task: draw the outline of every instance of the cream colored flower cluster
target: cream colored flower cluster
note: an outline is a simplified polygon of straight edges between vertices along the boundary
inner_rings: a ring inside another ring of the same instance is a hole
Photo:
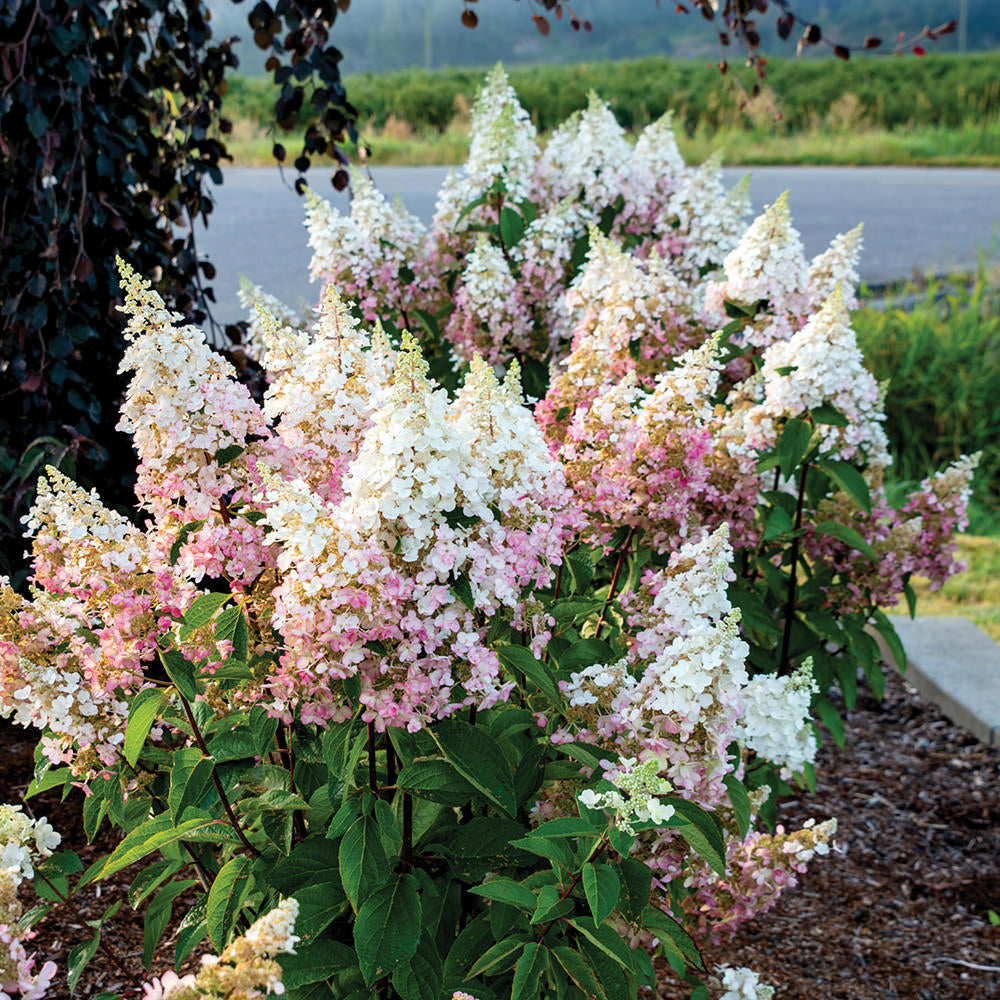
[[[36,968],[35,957],[27,952],[26,946],[35,935],[21,923],[23,907],[17,893],[21,884],[35,876],[34,863],[36,858],[49,858],[62,839],[45,819],[33,820],[24,814],[20,806],[0,805],[0,1000],[40,1000],[48,991],[58,968],[54,962],[45,962],[40,969]]]
[[[204,955],[198,972],[179,977],[173,970],[145,985],[143,1000],[203,1000],[208,997],[223,1000],[256,1000],[262,996],[283,994],[282,969],[276,958],[283,954],[295,954],[295,945],[300,939],[293,933],[299,910],[298,902],[293,897],[282,900],[279,905],[260,918],[241,936],[233,940],[219,956]]]

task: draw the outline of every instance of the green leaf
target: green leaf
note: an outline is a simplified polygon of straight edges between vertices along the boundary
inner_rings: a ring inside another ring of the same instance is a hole
[[[782,474],[786,479],[790,478],[808,451],[812,435],[812,428],[806,421],[800,418],[792,418],[787,421],[775,448]]]
[[[868,486],[862,474],[853,466],[847,462],[830,459],[824,459],[817,462],[818,467],[842,490],[848,494],[866,513],[871,514],[871,498]]]
[[[891,622],[879,608],[872,613],[872,624],[882,637],[892,654],[901,673],[905,673],[907,666],[907,660],[904,648],[899,636]]]
[[[600,926],[596,930],[581,919],[570,919],[566,922],[571,925],[599,951],[603,953],[628,972],[634,971],[634,960],[631,954],[631,950],[619,934],[606,924]]]
[[[745,839],[750,827],[752,809],[748,793],[744,785],[734,775],[730,774],[723,779],[732,805],[739,835],[741,839]]]
[[[848,419],[835,407],[829,403],[824,403],[809,411],[814,423],[831,425],[839,427],[844,427],[848,426]]]
[[[584,837],[596,839],[601,836],[601,831],[586,819],[566,816],[547,821],[528,833],[528,837],[560,838],[565,837]]]
[[[160,652],[160,658],[169,677],[180,694],[188,701],[194,701],[197,695],[197,689],[196,672],[193,664],[189,661],[177,650],[172,649]]]
[[[722,877],[726,874],[726,853],[724,837],[717,818],[692,802],[674,796],[670,796],[662,800],[674,807],[675,813],[668,822],[668,826],[675,827],[697,853]]]
[[[70,768],[49,768],[34,777],[24,795],[25,799],[57,787],[65,786],[67,781],[72,779],[72,773]]]
[[[480,794],[476,788],[461,775],[451,763],[444,759],[417,759],[406,765],[399,773],[396,786],[419,798],[422,798],[448,806],[456,807],[461,806],[473,799],[480,798]]]
[[[512,985],[511,1000],[532,1000],[538,996],[540,991],[542,975],[548,967],[548,949],[536,942],[531,942],[525,945],[522,953],[516,964]]]
[[[224,865],[215,879],[209,893],[206,912],[206,925],[208,933],[216,952],[221,952],[228,941],[243,903],[253,885],[251,859],[245,855],[237,855]]]
[[[67,985],[71,994],[75,992],[78,983],[87,966],[94,956],[99,946],[101,937],[100,929],[89,940],[74,947],[70,952],[67,959]]]
[[[679,950],[685,960],[695,968],[704,969],[704,964],[696,944],[679,923],[671,917],[651,904],[644,912],[642,922],[643,927],[654,934],[663,943],[669,943]]]
[[[128,893],[129,905],[134,909],[138,909],[142,903],[161,883],[184,867],[184,861],[162,860],[150,865],[138,874],[132,882]]]
[[[551,948],[552,954],[576,986],[591,1000],[609,1000],[608,996],[583,957],[572,948],[564,946]]]
[[[421,939],[419,947],[410,961],[399,968],[392,974],[392,987],[402,1000],[440,1000],[443,986],[443,971],[441,959],[434,942],[425,934]]]
[[[835,706],[825,698],[818,699],[814,706],[817,714],[838,745],[844,748],[846,736],[844,722]]]
[[[265,812],[284,812],[309,809],[309,805],[301,796],[282,789],[272,788],[255,797],[246,799],[240,802],[240,809],[247,815],[255,815]]]
[[[482,727],[474,727],[466,723],[455,720],[446,720],[429,729],[430,733],[444,755],[460,773],[508,816],[513,817],[517,808],[513,775],[500,746]]]
[[[356,965],[356,957],[353,949],[342,943],[325,938],[317,940],[306,946],[297,945],[295,953],[278,955],[277,959],[282,969],[282,983],[288,991],[330,978],[336,971]]]
[[[590,554],[586,549],[577,549],[567,555],[564,561],[564,567],[568,572],[572,586],[572,592],[580,594],[585,592],[593,579],[595,571],[595,566]]]
[[[129,709],[124,745],[124,754],[128,763],[134,767],[138,760],[149,732],[157,717],[163,698],[163,692],[156,688],[148,688],[139,692],[133,699]]]
[[[839,523],[831,521],[821,521],[816,526],[816,530],[840,541],[862,554],[873,560],[878,558],[876,552],[862,536],[855,530]]]
[[[187,542],[190,535],[205,525],[204,519],[185,523],[181,528],[176,539],[171,546],[169,553],[169,562],[171,566],[176,565],[180,555],[181,547]]]
[[[631,922],[639,921],[645,908],[649,903],[652,885],[652,871],[647,865],[635,858],[624,856],[615,864],[623,887],[619,897],[618,906],[623,915]]]
[[[157,944],[169,925],[172,914],[174,901],[176,897],[198,882],[194,880],[182,880],[166,886],[158,892],[148,906],[144,916],[143,939],[143,964],[147,969],[152,962]]]
[[[206,937],[205,914],[207,903],[207,894],[201,894],[182,919],[176,931],[175,958],[175,966],[179,967],[201,941]]]
[[[917,603],[917,596],[911,584],[908,581],[904,586],[903,592],[906,600],[909,614],[911,619],[915,618],[915,614]]]
[[[340,886],[328,881],[296,889],[293,893],[300,906],[299,916],[296,922],[296,933],[301,937],[303,944],[308,944],[319,936],[346,908],[346,900]]]
[[[451,589],[455,597],[470,611],[475,611],[475,601],[470,582],[464,574],[458,574],[454,579],[451,585]]]
[[[513,841],[511,845],[536,855],[543,857],[569,871],[572,864],[572,856],[568,847],[559,840],[550,839],[543,837],[535,837],[527,836]]]
[[[339,850],[340,875],[344,890],[355,912],[359,910],[367,898],[380,889],[389,878],[389,868],[379,833],[378,824],[373,816],[359,816],[343,836]]]
[[[284,895],[291,895],[304,886],[320,883],[330,883],[339,886],[340,882],[337,845],[331,841],[321,837],[313,836],[296,845],[289,856],[278,861],[266,876],[266,883]]]
[[[182,617],[185,624],[194,628],[202,627],[208,624],[223,605],[231,599],[232,594],[206,593],[196,598]]]
[[[582,880],[587,901],[596,926],[600,926],[616,907],[621,889],[619,878],[613,869],[606,864],[596,865],[587,861],[582,868]]]
[[[168,796],[168,803],[172,823],[177,824],[183,817],[184,811],[191,806],[195,806],[202,798],[210,783],[215,761],[204,756],[198,747],[184,747],[174,752],[170,776],[170,786]]]
[[[245,726],[234,728],[217,732],[208,743],[208,748],[216,764],[251,758],[258,756],[257,744],[251,731]]]
[[[514,209],[505,205],[501,210],[499,224],[501,238],[505,248],[509,250],[518,244],[524,235],[525,230],[524,221],[519,213]]]
[[[81,883],[108,877],[153,852],[181,840],[199,841],[204,840],[233,843],[238,840],[228,823],[203,814],[183,821],[175,827],[171,822],[169,814],[164,813],[151,818],[129,833],[100,867],[93,866]]]
[[[779,537],[795,529],[791,518],[783,508],[779,507],[775,507],[768,513],[763,537],[765,541],[769,541]]]
[[[219,466],[223,466],[231,462],[245,452],[245,447],[237,444],[234,444],[217,450],[214,457]]]
[[[511,644],[501,644],[496,647],[496,651],[500,659],[505,665],[521,672],[551,698],[559,704],[562,700],[561,693],[548,665],[537,659],[526,646]]]
[[[415,954],[419,940],[421,924],[421,906],[416,879],[410,874],[400,876],[394,883],[384,887],[365,901],[358,914],[354,926],[353,933],[358,959],[366,985],[370,986],[379,979],[396,971]]]
[[[613,662],[615,656],[610,646],[602,640],[594,638],[585,638],[575,642],[566,650],[558,656],[559,667],[564,670],[575,670],[595,664]]]
[[[470,893],[492,900],[517,906],[532,913],[536,907],[536,896],[530,889],[518,882],[506,877],[497,877],[482,885],[471,887]]]
[[[525,942],[524,933],[510,935],[487,950],[474,964],[465,979],[469,979],[486,974],[497,975],[505,972],[513,966]]]

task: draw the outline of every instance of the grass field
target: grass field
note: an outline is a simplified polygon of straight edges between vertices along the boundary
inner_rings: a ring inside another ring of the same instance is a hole
[[[670,109],[681,148],[688,161],[701,161],[716,149],[731,164],[954,165],[1000,165],[1000,52],[970,56],[856,60],[848,64],[833,60],[778,60],[769,65],[765,87],[757,99],[743,103],[731,80],[705,64],[658,58],[571,65],[511,68],[510,78],[544,140],[571,112],[586,105],[591,89],[610,103],[620,121],[633,134]],[[456,164],[465,159],[470,108],[483,77],[483,70],[464,69],[353,76],[345,80],[349,98],[360,111],[359,131],[376,164]],[[233,77],[223,110],[236,124],[227,144],[239,164],[267,164],[274,139],[265,133],[276,90],[268,80]],[[292,156],[301,148],[301,132],[281,137]]]

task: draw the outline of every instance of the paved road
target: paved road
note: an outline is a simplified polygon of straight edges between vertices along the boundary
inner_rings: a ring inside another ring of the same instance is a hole
[[[979,250],[991,247],[996,259],[1000,226],[1000,169],[914,168],[759,167],[752,170],[751,195],[755,212],[789,188],[793,215],[808,254],[819,253],[834,235],[865,222],[865,247],[861,267],[862,278],[872,284],[910,277],[916,270],[972,269]],[[309,258],[301,199],[282,181],[276,168],[229,168],[223,186],[216,191],[217,205],[208,231],[199,233],[199,249],[217,265],[218,318],[225,321],[241,318],[236,293],[240,272],[292,305],[301,296],[311,301],[316,293],[306,277]],[[372,170],[376,181],[389,196],[401,195],[408,208],[425,221],[430,221],[438,188],[446,170],[438,167],[383,167]],[[348,198],[328,187],[322,192],[346,211]],[[729,187],[748,171],[736,167],[723,171]]]

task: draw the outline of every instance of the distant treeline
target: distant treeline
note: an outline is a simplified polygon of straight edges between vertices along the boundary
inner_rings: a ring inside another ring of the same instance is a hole
[[[777,60],[769,63],[764,92],[748,114],[740,111],[740,97],[732,78],[705,64],[657,57],[613,62],[512,67],[509,77],[540,131],[550,131],[572,111],[586,106],[589,91],[594,90],[612,106],[620,122],[628,128],[642,127],[668,110],[674,111],[676,127],[688,131],[759,127],[773,123],[779,132],[794,133],[833,124],[853,130],[922,127],[952,128],[994,124],[1000,114],[1000,51],[963,56],[929,55],[921,60],[913,56],[814,60]],[[348,96],[363,120],[381,129],[390,117],[417,130],[442,130],[469,109],[485,74],[482,69],[449,69],[432,71],[410,70],[381,75],[363,74],[346,78]],[[232,78],[224,109],[230,117],[265,121],[273,101],[272,85],[262,79]]]

